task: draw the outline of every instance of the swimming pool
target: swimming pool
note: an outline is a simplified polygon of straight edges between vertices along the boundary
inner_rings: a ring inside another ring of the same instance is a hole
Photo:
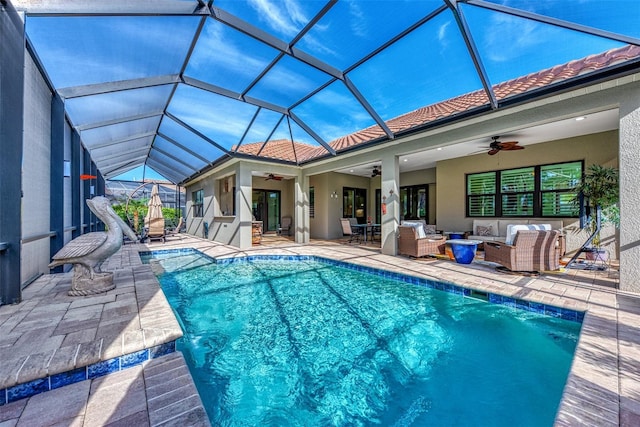
[[[255,257],[249,261],[214,262],[196,252],[150,254],[162,287],[186,333],[177,346],[183,352],[213,425],[290,425],[295,426],[360,425],[406,426],[413,425],[509,425],[530,426],[552,425],[571,363],[580,330],[581,313],[490,295],[485,296],[499,305],[476,299],[469,289],[396,274],[379,275],[369,268],[348,268],[340,263],[311,257],[294,257],[290,260]]]

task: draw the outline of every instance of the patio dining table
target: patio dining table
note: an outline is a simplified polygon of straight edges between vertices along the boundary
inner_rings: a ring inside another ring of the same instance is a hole
[[[365,223],[361,224],[352,224],[352,227],[357,228],[362,230],[364,237],[364,243],[366,244],[368,239],[367,238],[368,234],[371,233],[371,240],[373,240],[373,231],[374,227],[380,227],[381,225],[382,224],[368,223]]]

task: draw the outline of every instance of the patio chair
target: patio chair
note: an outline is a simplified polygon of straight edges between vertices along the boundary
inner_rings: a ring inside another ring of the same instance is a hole
[[[282,223],[278,226],[277,231],[277,235],[281,235],[286,232],[287,236],[289,237],[292,224],[292,219],[290,216],[286,216],[282,218]]]
[[[342,229],[343,236],[349,236],[349,244],[354,240],[361,241],[362,235],[360,229],[352,227],[350,222],[348,218],[340,218],[340,221]]]
[[[559,242],[560,233],[556,230],[522,230],[517,232],[513,244],[509,245],[499,242],[485,242],[484,248],[485,254],[485,261],[497,263],[508,270],[515,271],[529,272],[549,270],[558,270],[560,253],[561,248]]]
[[[372,241],[377,241],[381,242],[382,233],[381,226],[379,225],[374,225],[372,228]]]
[[[167,238],[169,236],[174,236],[179,234],[183,231],[184,225],[184,218],[180,217],[178,222],[176,226],[174,228],[166,230],[165,236],[166,234]]]
[[[157,240],[161,240],[165,243],[166,239],[165,222],[164,218],[156,218],[154,219],[150,219],[149,222],[146,237],[148,241]]]
[[[444,236],[437,234],[423,235],[425,236],[420,238],[418,229],[412,225],[402,225],[398,227],[398,254],[417,258],[430,255],[443,254],[445,253],[445,244],[446,240]]]

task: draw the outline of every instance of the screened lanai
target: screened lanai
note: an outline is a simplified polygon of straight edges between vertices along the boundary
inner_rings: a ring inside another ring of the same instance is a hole
[[[500,109],[637,70],[639,53],[633,51],[573,73],[566,72],[530,85],[501,90],[500,84],[572,61],[640,45],[639,2],[599,0],[575,2],[452,0],[363,1],[239,1],[235,0],[195,1],[19,1],[11,2],[24,15],[27,44],[63,107],[67,118],[102,175],[109,180],[140,167],[150,168],[174,183],[183,183],[230,158],[257,158],[267,162],[302,165],[372,145],[383,144],[409,134]],[[408,113],[468,94],[473,99],[428,115],[402,120]]]

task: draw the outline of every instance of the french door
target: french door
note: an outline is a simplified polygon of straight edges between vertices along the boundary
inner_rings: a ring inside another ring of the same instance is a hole
[[[343,187],[343,218],[356,218],[358,223],[361,224],[366,223],[367,219],[367,196],[366,189]]]
[[[263,221],[263,231],[276,231],[277,227],[280,222],[281,202],[281,192],[276,190],[252,190],[252,212],[256,221]]]

